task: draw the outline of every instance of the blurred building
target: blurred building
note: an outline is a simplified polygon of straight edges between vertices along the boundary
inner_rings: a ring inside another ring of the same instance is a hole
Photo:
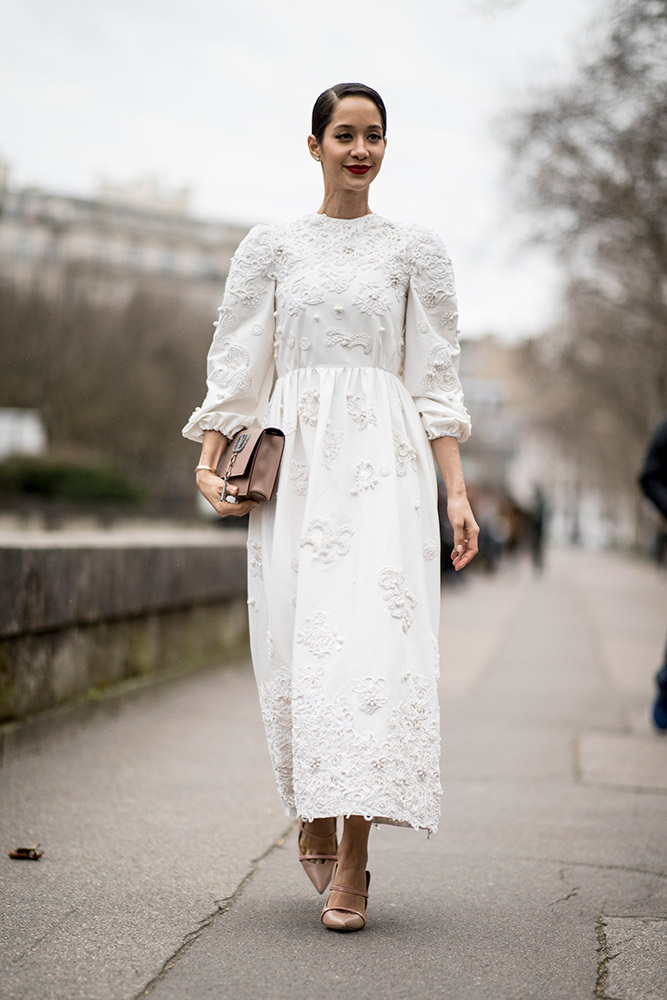
[[[507,486],[510,466],[521,443],[518,425],[520,387],[517,381],[514,350],[494,337],[487,336],[479,339],[466,340],[462,348],[460,374],[464,388],[466,405],[471,415],[473,433],[463,452],[465,465],[466,479],[487,490],[503,489]]]
[[[163,192],[154,178],[125,185],[101,184],[96,197],[84,198],[33,188],[13,188],[10,184],[8,167],[0,162],[0,281],[52,295],[82,295],[98,301],[123,302],[137,290],[181,295],[210,307],[226,278],[231,255],[249,228],[217,221],[206,221],[190,216],[188,189],[181,189],[171,193]]]
[[[532,381],[528,347],[525,342],[511,344],[490,336],[465,341],[462,348],[460,372],[473,427],[472,437],[462,448],[465,476],[482,507],[491,498],[509,497],[522,510],[531,511],[538,488],[546,500],[549,539],[559,544],[575,544],[592,548],[633,546],[639,537],[640,500],[635,481],[621,485],[616,489],[602,488],[591,473],[591,468],[545,418],[538,391]]]

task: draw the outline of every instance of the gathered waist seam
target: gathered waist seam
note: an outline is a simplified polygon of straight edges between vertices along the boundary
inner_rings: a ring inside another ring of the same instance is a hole
[[[328,365],[324,364],[322,365],[313,365],[303,366],[296,368],[277,376],[276,381],[283,379],[295,373],[327,370],[338,371],[347,371],[354,372],[359,371],[382,372],[400,381],[395,373],[380,366],[372,366],[368,365],[358,366]]]

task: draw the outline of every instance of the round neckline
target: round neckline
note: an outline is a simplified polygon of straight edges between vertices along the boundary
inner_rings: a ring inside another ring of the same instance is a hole
[[[375,213],[371,212],[361,216],[349,218],[344,218],[329,216],[324,213],[313,212],[315,213],[309,213],[309,217],[319,220],[327,220],[336,223],[357,223],[365,220],[380,217]]]

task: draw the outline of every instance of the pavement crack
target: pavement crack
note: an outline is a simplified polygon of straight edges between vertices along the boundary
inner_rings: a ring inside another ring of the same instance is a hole
[[[579,886],[575,886],[571,891],[564,896],[553,901],[548,905],[553,906],[559,903],[565,902],[578,895]]]
[[[260,855],[256,858],[251,860],[251,867],[231,895],[215,901],[215,910],[203,917],[196,927],[185,935],[181,944],[173,954],[165,961],[160,970],[135,996],[132,1000],[138,1000],[149,995],[157,984],[164,978],[179,960],[218,916],[229,911],[234,904],[241,896],[258,871],[262,861],[266,858],[275,850],[281,847],[293,829],[294,824],[292,821],[285,831]]]
[[[565,902],[572,898],[577,896],[580,886],[574,886],[567,894],[551,902],[549,906],[554,906],[559,903]],[[567,877],[567,870],[564,866],[559,872],[559,877],[562,882],[565,882]]]
[[[579,861],[563,861],[559,862],[566,867],[581,867],[591,869],[606,871],[621,871],[635,874],[639,874],[653,876],[659,878],[667,878],[667,873],[663,871],[659,871],[618,864],[607,864]]]
[[[561,858],[546,857],[541,855],[519,854],[509,852],[501,856],[506,860],[514,860],[524,862],[558,866],[564,870],[571,868],[580,868],[604,871],[617,871],[650,876],[660,879],[667,879],[667,871],[651,869],[619,864],[572,860]],[[452,854],[452,857],[460,857],[468,860],[474,858],[489,859],[487,854],[462,854],[457,852]]]
[[[598,942],[597,952],[599,956],[597,968],[597,976],[595,990],[595,996],[601,1000],[612,1000],[606,992],[607,971],[609,963],[617,957],[619,953],[609,954],[607,938],[605,932],[606,924],[603,915],[599,915],[596,924],[596,934]]]

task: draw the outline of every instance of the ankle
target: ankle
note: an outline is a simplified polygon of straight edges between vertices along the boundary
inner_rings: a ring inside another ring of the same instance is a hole
[[[368,852],[356,850],[352,851],[347,851],[339,847],[338,856],[338,867],[339,871],[365,871],[368,864]]]
[[[336,825],[335,818],[328,818],[317,818],[311,821],[301,821],[301,826],[304,832],[319,838],[333,838],[336,831]]]

